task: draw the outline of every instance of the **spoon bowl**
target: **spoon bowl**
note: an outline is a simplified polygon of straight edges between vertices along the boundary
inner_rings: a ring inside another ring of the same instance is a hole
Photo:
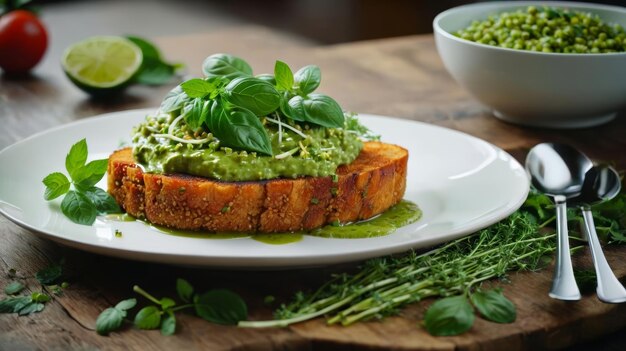
[[[561,300],[579,300],[581,295],[575,280],[570,254],[567,220],[567,207],[566,202],[567,198],[579,196],[582,191],[586,173],[593,167],[593,163],[582,153],[569,145],[553,143],[541,143],[531,149],[526,159],[526,169],[530,176],[532,184],[537,190],[553,197],[555,202],[557,222],[557,253],[553,281],[549,296]]]
[[[589,206],[598,203],[610,200],[617,196],[621,190],[621,180],[619,175],[616,170],[611,167],[605,166],[596,166],[598,167],[593,167],[586,173],[582,188],[579,195],[570,199],[571,202],[580,206]]]
[[[584,182],[586,178],[586,174],[593,166],[592,161],[575,148],[565,144],[553,143],[543,143],[537,145],[530,150],[526,160],[526,168],[530,175],[532,184],[537,190],[547,195],[555,197],[560,196],[567,198],[578,196],[582,190]]]
[[[597,283],[597,296],[601,301],[609,303],[617,303],[626,302],[626,290],[613,273],[603,253],[595,228],[593,217],[590,206],[596,203],[607,201],[618,195],[621,189],[621,181],[619,175],[613,168],[606,166],[598,166],[590,169],[586,174],[582,189],[579,195],[571,199],[571,202],[576,204],[581,208],[585,223],[584,228],[589,244],[596,273]]]

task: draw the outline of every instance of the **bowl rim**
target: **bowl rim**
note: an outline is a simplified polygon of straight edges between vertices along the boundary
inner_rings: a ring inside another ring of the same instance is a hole
[[[562,1],[488,1],[462,5],[450,8],[438,14],[434,19],[432,25],[435,33],[462,44],[495,50],[499,50],[528,55],[550,56],[557,57],[607,57],[626,56],[626,52],[604,53],[549,53],[536,51],[507,48],[480,43],[460,38],[443,29],[440,25],[440,21],[451,14],[472,8],[486,7],[489,10],[496,11],[500,8],[505,7],[516,7],[523,8],[529,6],[547,6],[575,8],[585,8],[600,9],[620,13],[626,16],[626,8],[612,5],[582,2]]]

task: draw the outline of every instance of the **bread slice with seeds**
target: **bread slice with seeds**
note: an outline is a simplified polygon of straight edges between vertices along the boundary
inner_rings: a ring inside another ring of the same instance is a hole
[[[294,179],[277,179],[261,181],[228,182],[181,174],[159,174],[143,172],[140,166],[133,160],[131,147],[116,151],[109,157],[108,178],[108,191],[126,212],[133,216],[145,219],[154,224],[182,230],[201,230],[215,232],[285,232],[314,229],[327,224],[352,222],[371,218],[383,212],[400,201],[405,193],[408,155],[407,149],[395,145],[379,142],[365,142],[361,153],[351,164],[340,166],[337,170],[337,177],[305,177]]]

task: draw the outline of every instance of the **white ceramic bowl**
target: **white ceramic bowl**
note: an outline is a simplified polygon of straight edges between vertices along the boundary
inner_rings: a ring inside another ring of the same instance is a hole
[[[502,48],[464,40],[451,34],[470,25],[473,20],[484,20],[490,15],[512,11],[532,5],[539,7],[543,5],[595,13],[606,23],[617,23],[626,29],[626,8],[622,7],[570,2],[487,2],[460,6],[442,12],[434,20],[433,24],[437,48],[446,68],[456,81],[482,103],[492,109],[496,117],[514,123],[533,126],[559,128],[578,128],[598,125],[612,120],[620,110],[626,107],[626,53],[586,54],[545,53]]]

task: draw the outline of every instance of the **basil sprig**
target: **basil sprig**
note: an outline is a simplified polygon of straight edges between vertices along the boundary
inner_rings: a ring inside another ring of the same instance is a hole
[[[86,140],[82,139],[72,146],[66,157],[65,166],[71,180],[64,174],[59,172],[54,172],[45,177],[42,181],[46,187],[44,194],[44,199],[49,201],[65,194],[61,204],[61,209],[64,215],[77,224],[92,225],[98,214],[116,213],[121,211],[115,200],[105,191],[95,186],[106,173],[108,160],[104,159],[95,160],[87,163],[88,150]]]
[[[274,75],[264,74],[254,77],[251,66],[243,59],[227,54],[216,54],[206,58],[203,64],[204,79],[195,78],[186,81],[168,93],[161,105],[161,112],[182,114],[187,125],[194,130],[205,128],[213,134],[223,146],[270,155],[273,154],[269,136],[259,118],[279,113],[284,117],[292,120],[330,128],[343,128],[345,123],[343,111],[335,100],[326,95],[313,93],[321,82],[321,74],[318,66],[310,65],[302,68],[294,74],[289,66],[281,61],[276,61]]]
[[[186,280],[180,278],[175,282],[179,300],[183,303],[177,303],[173,298],[163,297],[159,299],[135,284],[132,290],[153,303],[140,309],[136,314],[132,322],[137,328],[147,330],[160,328],[162,335],[173,335],[176,330],[176,312],[187,309],[192,309],[198,317],[216,324],[229,325],[235,325],[239,322],[247,319],[248,311],[245,301],[238,295],[230,290],[222,289],[216,289],[201,293],[197,293],[192,285]],[[133,309],[136,305],[136,299],[132,298],[120,302],[115,306],[105,309],[98,317],[96,321],[96,332],[101,335],[107,335],[111,332],[121,329],[129,310]]]

